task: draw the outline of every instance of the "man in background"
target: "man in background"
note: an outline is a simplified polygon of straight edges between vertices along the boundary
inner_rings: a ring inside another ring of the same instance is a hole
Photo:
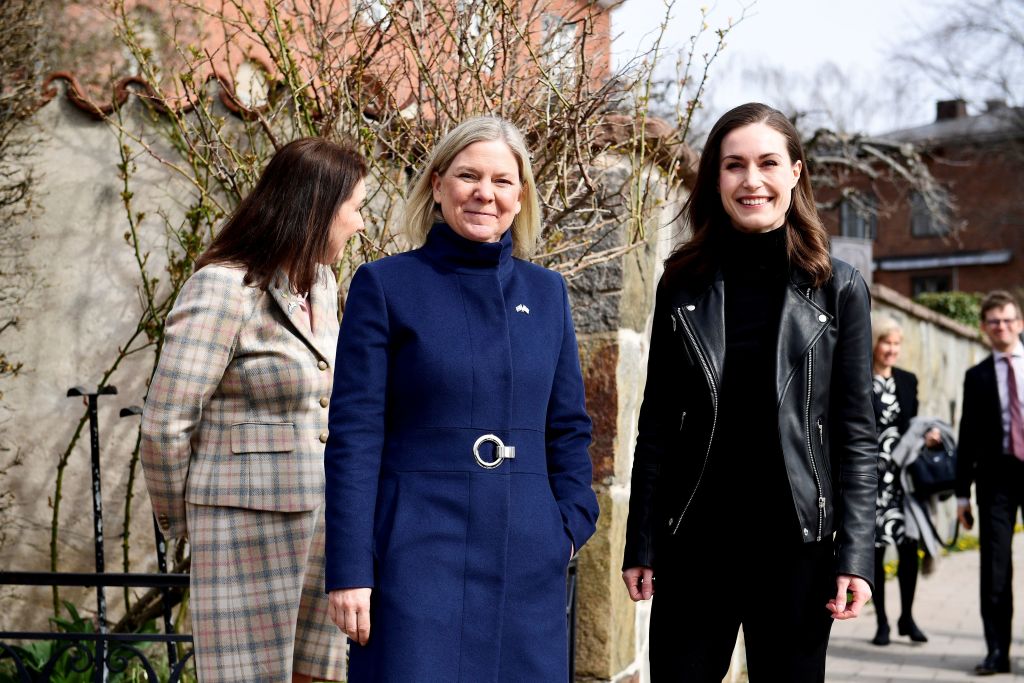
[[[987,649],[986,658],[974,668],[977,675],[987,675],[1010,672],[1009,655],[1013,603],[1011,546],[1018,510],[1024,503],[1024,349],[1020,336],[1024,326],[1019,303],[1009,292],[993,291],[986,296],[981,305],[981,324],[993,350],[992,354],[966,372],[958,452],[957,477],[958,517],[966,530],[973,527],[970,499],[971,484],[977,482],[976,496],[980,526],[980,604]]]

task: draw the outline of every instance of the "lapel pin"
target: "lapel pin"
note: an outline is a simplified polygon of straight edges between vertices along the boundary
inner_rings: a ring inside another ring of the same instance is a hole
[[[527,306],[523,304],[518,304],[515,309],[517,312],[524,313],[528,315],[530,314],[530,310]]]

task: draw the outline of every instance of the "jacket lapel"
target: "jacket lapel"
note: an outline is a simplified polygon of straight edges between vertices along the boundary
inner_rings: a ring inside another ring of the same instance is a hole
[[[724,281],[720,270],[709,288],[698,294],[685,291],[678,301],[677,314],[683,318],[698,341],[700,346],[707,355],[716,384],[720,386],[724,365],[726,347],[725,340],[724,307]]]
[[[336,350],[337,338],[337,316],[335,307],[337,302],[337,289],[332,286],[334,282],[334,275],[328,267],[322,267],[319,272],[319,277],[310,294],[310,302],[314,324],[312,345],[319,355],[333,363],[334,354]]]
[[[330,357],[325,353],[322,333],[326,328],[327,322],[325,310],[328,306],[326,287],[319,279],[313,286],[309,294],[309,304],[312,308],[314,331],[309,330],[308,318],[304,320],[299,317],[307,315],[300,306],[301,299],[292,292],[286,273],[279,272],[269,289],[271,296],[284,313],[293,331],[320,357],[326,360]]]
[[[795,281],[787,285],[784,296],[779,328],[777,344],[778,351],[776,372],[777,400],[781,403],[784,393],[796,370],[804,364],[806,357],[812,346],[830,325],[833,317],[817,305],[807,293],[809,289],[813,293],[810,283]]]

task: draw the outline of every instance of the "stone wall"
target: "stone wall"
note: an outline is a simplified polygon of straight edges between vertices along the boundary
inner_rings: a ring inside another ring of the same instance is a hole
[[[601,507],[601,518],[595,535],[579,556],[579,613],[576,667],[578,681],[597,682],[646,680],[648,603],[633,604],[628,598],[621,576],[632,460],[638,414],[645,384],[648,345],[655,290],[663,261],[680,236],[680,226],[672,220],[678,215],[683,197],[658,194],[650,199],[662,205],[647,230],[647,244],[618,260],[595,268],[570,283],[579,335],[581,359],[587,390],[587,406],[595,424],[591,453],[594,464],[594,485]],[[609,238],[621,242],[630,226],[625,224]]]

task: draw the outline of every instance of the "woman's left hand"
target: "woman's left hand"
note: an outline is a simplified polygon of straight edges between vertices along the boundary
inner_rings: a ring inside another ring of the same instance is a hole
[[[848,575],[838,575],[836,583],[836,596],[827,602],[826,608],[831,612],[834,619],[841,620],[856,618],[859,614],[861,608],[871,596],[871,590],[867,582],[860,577]],[[847,592],[852,593],[853,599],[851,603],[847,603]]]

